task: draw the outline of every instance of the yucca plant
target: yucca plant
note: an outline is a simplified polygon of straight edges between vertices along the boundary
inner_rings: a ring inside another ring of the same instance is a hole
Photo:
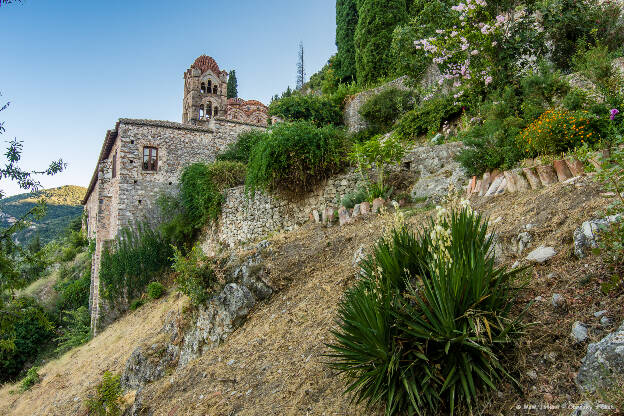
[[[366,402],[369,406],[384,404],[387,416],[399,413],[420,414],[442,410],[452,415],[459,403],[471,408],[483,387],[494,388],[497,381],[511,377],[500,361],[501,354],[521,329],[518,316],[512,318],[511,311],[518,288],[515,283],[518,270],[510,271],[496,267],[490,251],[493,238],[487,234],[487,222],[467,207],[431,221],[419,234],[406,229],[394,230],[391,237],[381,240],[370,257],[363,262],[363,277],[347,293],[339,308],[335,341],[330,346],[330,366],[345,375],[348,381],[347,392],[353,392],[356,402]]]

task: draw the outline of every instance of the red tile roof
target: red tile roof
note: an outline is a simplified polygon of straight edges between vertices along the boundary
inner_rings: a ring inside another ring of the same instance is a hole
[[[227,71],[221,71],[216,61],[212,57],[205,55],[201,55],[203,56],[198,57],[195,61],[191,66],[191,68],[198,69],[203,73],[207,72],[209,70],[213,72],[213,73],[217,75],[221,73]]]

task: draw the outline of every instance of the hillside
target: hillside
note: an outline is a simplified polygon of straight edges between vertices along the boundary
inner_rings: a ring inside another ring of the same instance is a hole
[[[41,198],[47,202],[47,211],[45,217],[35,222],[29,227],[16,233],[17,242],[25,243],[38,232],[42,243],[44,244],[54,239],[65,230],[71,221],[82,214],[81,201],[86,191],[83,187],[71,185],[45,190],[35,193],[26,193],[5,198],[0,201],[0,228],[8,227],[34,207]]]
[[[393,215],[367,217],[349,226],[324,228],[313,223],[294,232],[270,238],[273,253],[265,263],[277,291],[270,299],[256,306],[242,327],[220,346],[207,352],[184,368],[167,372],[165,377],[143,387],[139,397],[146,414],[163,415],[259,415],[337,415],[382,414],[350,403],[342,393],[344,386],[340,377],[326,367],[326,343],[330,341],[338,304],[345,290],[355,282],[354,254],[362,247],[369,253],[374,242],[392,225]],[[502,245],[501,261],[508,265],[523,260],[528,252],[541,244],[556,248],[557,254],[548,264],[532,266],[526,276],[528,283],[517,306],[519,312],[530,304],[525,323],[531,323],[507,358],[522,390],[517,392],[511,385],[498,386],[499,391],[485,396],[479,407],[485,415],[527,414],[525,410],[517,411],[517,406],[550,404],[569,407],[584,401],[575,384],[575,374],[587,350],[571,341],[570,330],[574,321],[587,322],[590,342],[599,341],[607,332],[592,315],[598,310],[606,310],[613,322],[621,322],[624,316],[621,293],[605,297],[599,289],[605,266],[599,257],[591,256],[580,260],[573,256],[573,231],[584,221],[595,217],[611,200],[590,177],[521,194],[506,194],[474,201],[474,207],[489,217]],[[15,415],[47,414],[52,415],[85,414],[84,400],[106,370],[121,373],[130,354],[140,345],[156,345],[169,311],[185,311],[186,298],[171,293],[167,298],[150,303],[116,322],[89,343],[42,367],[42,382],[24,394],[10,394],[16,387],[8,385],[0,390],[0,413]],[[431,212],[428,208],[416,205],[406,209],[407,224],[417,228]],[[514,252],[513,240],[530,225],[532,242],[520,256]],[[558,310],[549,302],[555,292],[567,299],[568,309]],[[134,400],[135,391],[126,396]]]

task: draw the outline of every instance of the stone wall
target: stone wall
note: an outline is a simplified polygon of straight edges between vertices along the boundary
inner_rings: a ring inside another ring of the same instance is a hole
[[[356,191],[366,184],[357,172],[351,170],[343,174],[332,177],[306,198],[296,201],[290,201],[273,195],[257,192],[254,198],[248,198],[242,186],[225,191],[225,200],[217,226],[208,231],[202,241],[202,247],[207,254],[214,254],[220,245],[231,246],[263,238],[274,232],[290,231],[310,221],[314,209],[321,213],[327,208],[338,210],[345,195]],[[407,154],[399,166],[392,168],[393,171],[410,171],[414,180],[412,195],[420,200],[436,201],[447,194],[450,185],[463,190],[466,178],[463,169],[454,158],[462,148],[463,144],[457,142],[434,146],[426,146],[414,148]]]
[[[395,80],[371,90],[362,92],[353,96],[345,106],[344,113],[344,120],[349,132],[358,132],[367,128],[367,121],[358,113],[361,107],[371,97],[383,91],[391,88],[395,88],[403,90],[410,90],[410,80],[406,75]],[[425,91],[431,91],[436,90],[446,94],[450,91],[449,85],[440,86],[438,82],[442,79],[442,75],[436,65],[431,65],[418,82],[419,88]]]
[[[359,110],[369,98],[385,90],[392,88],[396,88],[404,90],[410,89],[406,86],[407,76],[404,76],[374,89],[362,92],[353,96],[345,106],[344,113],[344,120],[349,132],[358,132],[367,128],[367,121],[360,115]]]
[[[88,216],[87,224],[87,232],[90,238],[96,238],[96,247],[92,269],[92,281],[90,302],[94,328],[100,317],[99,291],[99,268],[103,245],[115,238],[122,227],[131,225],[137,221],[153,219],[156,212],[156,199],[163,193],[176,193],[180,175],[185,167],[196,162],[213,162],[218,154],[235,141],[240,133],[248,130],[262,128],[262,126],[218,118],[213,118],[207,126],[196,126],[164,121],[121,119],[113,130],[108,131],[87,196],[83,202]],[[157,167],[155,171],[143,169],[143,147],[153,147],[158,149]]]
[[[205,250],[209,252],[214,251],[216,242],[229,246],[263,237],[273,232],[290,231],[305,223],[314,209],[321,211],[328,207],[339,208],[341,198],[345,195],[356,190],[365,184],[357,173],[351,171],[331,178],[305,199],[297,201],[290,201],[273,195],[257,192],[253,198],[247,197],[243,186],[227,190],[225,194],[226,198],[222,208],[222,212],[217,229],[211,232],[204,246]]]

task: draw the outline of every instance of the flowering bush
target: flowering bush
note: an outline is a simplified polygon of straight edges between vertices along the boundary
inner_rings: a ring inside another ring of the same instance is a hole
[[[519,146],[529,156],[551,154],[563,152],[576,147],[581,146],[585,143],[594,143],[599,139],[599,135],[593,131],[591,122],[592,116],[586,111],[572,112],[566,110],[552,109],[547,111],[522,131],[516,139]]]
[[[476,91],[486,88],[507,75],[511,67],[531,63],[536,34],[534,27],[532,15],[526,8],[511,10],[494,16],[485,0],[465,0],[452,7],[454,21],[451,29],[438,29],[435,36],[415,41],[416,48],[427,52],[433,57],[433,62],[439,66],[444,79],[439,81],[441,86],[446,80],[453,83],[453,87],[460,90],[454,97],[459,99],[466,90],[471,88]]]

